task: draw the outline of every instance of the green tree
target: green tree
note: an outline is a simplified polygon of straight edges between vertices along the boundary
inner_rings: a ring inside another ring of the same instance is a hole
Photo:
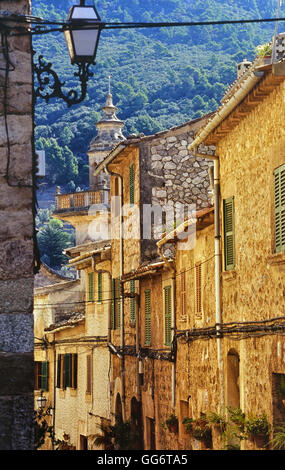
[[[63,223],[56,219],[51,219],[48,224],[47,224],[39,230],[37,237],[41,257],[43,261],[51,267],[56,269],[60,267],[67,262],[67,257],[63,254],[63,250],[70,246],[71,246],[71,235],[63,230]]]

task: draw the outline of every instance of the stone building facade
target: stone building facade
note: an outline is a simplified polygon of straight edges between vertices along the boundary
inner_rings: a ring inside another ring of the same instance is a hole
[[[32,449],[34,444],[33,429],[33,329],[34,237],[33,160],[32,74],[31,39],[28,35],[8,37],[7,30],[1,30],[0,78],[0,249],[0,368],[1,372],[0,395],[0,450],[25,450]],[[5,27],[20,34],[27,32],[27,25],[17,23],[17,15],[30,15],[30,0],[12,0],[0,2],[0,16],[6,18]],[[15,22],[10,16],[14,15]]]
[[[199,149],[199,145],[215,145],[220,165],[216,175],[220,180],[220,199],[217,208],[220,214],[221,238],[221,295],[222,315],[221,326],[223,334],[221,355],[223,374],[216,378],[208,389],[208,400],[204,410],[213,407],[226,415],[228,406],[241,409],[245,416],[266,417],[271,426],[270,439],[274,436],[275,430],[285,422],[282,385],[285,375],[283,330],[284,332],[284,226],[284,177],[285,173],[284,136],[284,87],[285,73],[283,60],[270,65],[254,62],[251,66],[228,91],[228,96],[219,110],[219,117],[209,121],[195,137],[192,147]],[[239,443],[242,449],[254,449],[262,446],[256,439],[248,438]],[[215,361],[207,366],[213,371],[208,373],[209,379],[217,368]],[[209,357],[214,357],[209,351],[214,340],[206,340]],[[193,388],[200,386],[193,376]],[[231,107],[231,99],[235,99],[235,106]]]
[[[137,448],[154,449],[180,448],[179,439],[168,432],[166,422],[174,409],[175,391],[175,364],[172,340],[172,321],[174,313],[173,296],[175,283],[171,261],[165,260],[158,251],[157,242],[164,231],[169,231],[190,213],[180,215],[169,223],[166,212],[178,203],[192,210],[208,208],[211,204],[212,190],[208,171],[212,164],[211,160],[196,157],[187,149],[195,133],[207,121],[203,118],[152,136],[130,136],[114,148],[95,170],[95,176],[105,170],[111,177],[110,191],[111,201],[111,273],[113,286],[112,295],[112,321],[111,342],[112,346],[111,371],[111,412],[119,419],[130,420],[132,428],[138,431],[141,438],[136,441]],[[156,222],[144,212],[146,207],[164,211],[167,219],[160,218],[161,230],[157,230]],[[165,305],[165,295],[168,299],[167,313]],[[173,253],[171,244],[166,247]],[[167,315],[167,326],[164,320]]]

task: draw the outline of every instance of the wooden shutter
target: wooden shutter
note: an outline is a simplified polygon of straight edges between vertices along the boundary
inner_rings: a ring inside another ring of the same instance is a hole
[[[77,379],[78,361],[78,356],[77,354],[73,354],[71,355],[70,355],[72,359],[71,360],[72,367],[71,371],[71,387],[73,388],[77,388]]]
[[[152,290],[149,289],[145,290],[145,345],[150,346],[151,344],[151,291]]]
[[[117,298],[116,303],[115,322],[116,328],[120,328],[121,326],[121,289],[120,278],[119,276],[116,280],[116,296]]]
[[[45,391],[48,391],[48,387],[49,371],[49,363],[45,361],[41,363],[41,374],[40,372],[41,377],[40,384],[40,388]]]
[[[134,166],[132,163],[129,168],[129,179],[130,197],[130,204],[134,204]]]
[[[135,323],[136,319],[136,298],[131,298],[130,301],[130,321],[131,323]],[[130,293],[135,293],[135,280],[131,280],[130,283]]]
[[[88,273],[88,301],[93,301],[94,299],[94,279],[93,272],[89,272],[91,273]]]
[[[64,354],[63,359],[63,386],[62,388],[64,389],[71,386],[71,354]]]
[[[285,165],[283,165],[274,171],[274,214],[275,236],[275,253],[280,252],[285,250]]]
[[[201,318],[202,312],[202,268],[201,263],[197,263],[195,266],[195,286],[196,306],[196,315]]]
[[[103,276],[101,271],[100,273],[99,271],[97,280],[98,284],[97,289],[98,287],[98,302],[102,302],[103,296]]]
[[[61,382],[62,372],[62,355],[60,354],[58,354],[57,359],[57,388],[61,388],[62,384]]]
[[[164,289],[164,311],[165,331],[165,345],[170,346],[172,338],[171,337],[171,308],[171,286],[166,286]]]
[[[186,275],[185,271],[182,271],[181,274],[181,317],[185,317],[186,315]]]
[[[91,355],[88,355],[86,359],[86,375],[87,373],[86,382],[86,393],[91,393],[92,389],[91,388]]]
[[[115,313],[116,307],[115,309],[116,299],[115,301],[116,293],[116,280],[114,279],[112,279],[111,294],[111,329],[115,330]]]
[[[40,365],[41,363],[39,362],[35,362],[35,390],[39,390],[40,388]]]
[[[235,248],[234,225],[234,198],[232,197],[224,200],[224,239],[225,261],[225,269],[228,270],[234,269],[235,265]]]

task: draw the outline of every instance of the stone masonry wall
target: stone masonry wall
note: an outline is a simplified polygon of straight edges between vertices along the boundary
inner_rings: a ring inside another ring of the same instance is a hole
[[[9,60],[8,64],[2,50],[0,54],[0,372],[1,376],[0,387],[0,450],[27,450],[33,448],[33,427],[32,423],[33,409],[33,291],[33,206],[32,177],[32,138],[33,134],[32,99],[31,45],[29,35],[8,38]],[[0,15],[8,19],[10,13],[23,14],[30,14],[30,0],[11,0],[0,2]],[[8,73],[8,79],[6,82],[6,69]]]

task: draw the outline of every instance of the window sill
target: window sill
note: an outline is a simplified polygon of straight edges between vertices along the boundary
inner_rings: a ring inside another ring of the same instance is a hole
[[[228,281],[230,281],[236,279],[237,274],[235,270],[231,270],[229,271],[223,271],[222,274],[223,280]]]
[[[275,253],[268,256],[267,259],[267,263],[270,265],[280,265],[285,264],[285,252],[278,252],[280,253]]]

